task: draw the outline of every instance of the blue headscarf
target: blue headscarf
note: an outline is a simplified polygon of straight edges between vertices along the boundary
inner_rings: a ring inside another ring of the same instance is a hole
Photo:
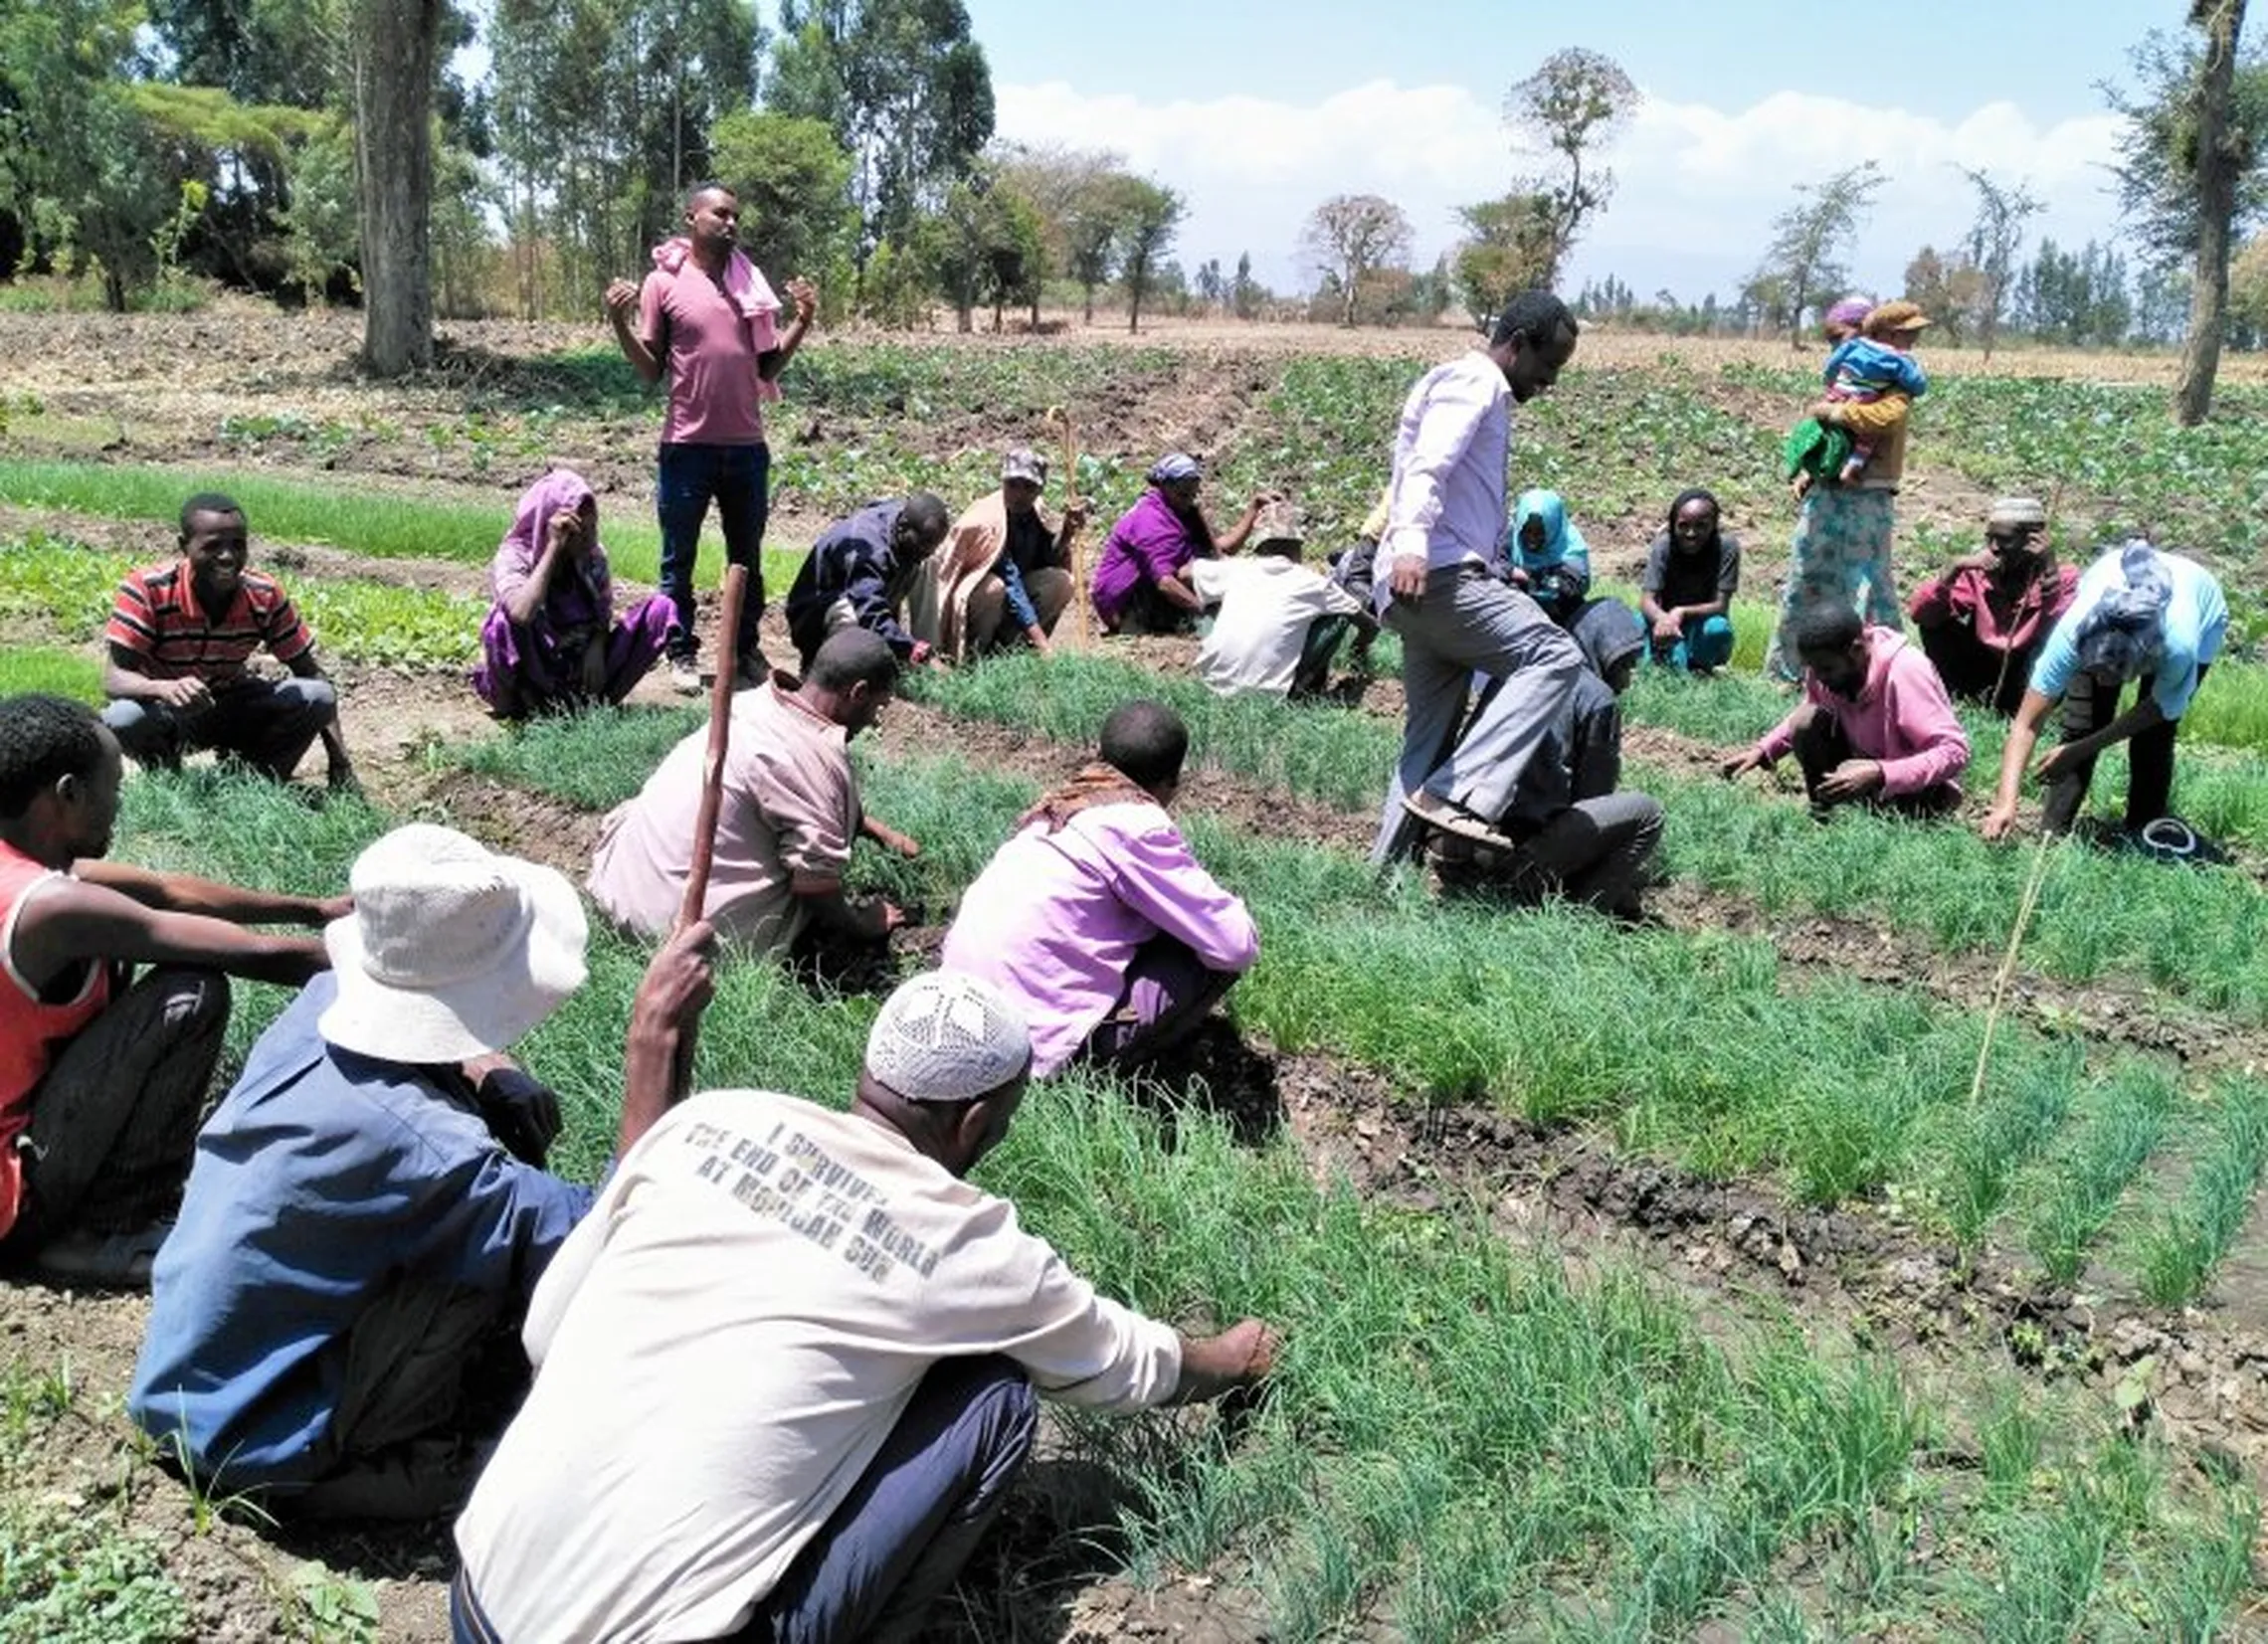
[[[1569,563],[1589,574],[1588,546],[1580,530],[1569,521],[1561,494],[1549,489],[1529,489],[1517,498],[1510,532],[1505,545],[1507,556],[1523,571],[1533,574]],[[1531,553],[1522,542],[1523,526],[1533,517],[1542,523],[1546,539],[1541,549]]]
[[[2122,585],[2108,590],[2084,619],[2075,639],[2079,665],[2089,671],[2113,673],[2122,680],[2133,680],[2153,670],[2164,652],[2164,615],[2172,597],[2172,583],[2155,548],[2143,538],[2130,540],[2121,551]]]

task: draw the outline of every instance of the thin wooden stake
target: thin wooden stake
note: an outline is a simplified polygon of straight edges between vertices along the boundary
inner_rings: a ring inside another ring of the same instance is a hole
[[[1967,1106],[1974,1111],[1984,1087],[1997,1024],[2023,937],[2036,907],[2055,836],[2043,833],[2038,841],[2003,959],[1994,980],[1982,1044]]]
[[[1083,532],[1073,534],[1071,542],[1071,567],[1074,583],[1072,602],[1075,614],[1075,624],[1067,637],[1075,649],[1091,648],[1095,639],[1092,609],[1088,594],[1087,556]],[[1066,511],[1079,506],[1077,463],[1079,455],[1075,428],[1065,408],[1053,405],[1043,413],[1042,423],[1061,430]]]

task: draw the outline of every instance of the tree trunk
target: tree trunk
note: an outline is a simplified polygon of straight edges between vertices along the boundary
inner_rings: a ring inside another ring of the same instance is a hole
[[[2208,10],[2203,3],[2192,8],[2192,20],[2201,21],[2207,35],[2205,61],[2196,99],[2196,176],[2198,236],[2187,340],[2174,410],[2180,426],[2196,426],[2209,414],[2226,321],[2229,250],[2239,167],[2228,126],[2237,46],[2246,0],[2220,0]]]
[[[363,364],[376,375],[390,378],[431,364],[433,349],[430,210],[433,172],[431,123],[442,0],[353,0],[353,56],[365,334]]]

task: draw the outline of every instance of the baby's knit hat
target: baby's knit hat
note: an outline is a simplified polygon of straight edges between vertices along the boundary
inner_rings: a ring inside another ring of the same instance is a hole
[[[998,990],[981,979],[949,972],[932,972],[905,982],[887,998],[872,1026],[865,1054],[865,1069],[875,1080],[902,1098],[918,1102],[967,1102],[1008,1085],[1028,1068],[1032,1055],[1031,1033],[1024,1012]]]

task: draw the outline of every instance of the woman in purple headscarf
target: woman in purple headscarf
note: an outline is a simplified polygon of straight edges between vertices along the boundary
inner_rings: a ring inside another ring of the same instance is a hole
[[[476,692],[498,717],[513,718],[623,699],[661,656],[674,619],[673,608],[662,597],[648,597],[614,620],[609,565],[598,535],[598,501],[586,479],[569,469],[552,469],[529,487],[519,500],[514,521],[491,564],[490,587],[494,604],[481,629],[481,661],[471,678]]]
[[[1112,528],[1093,576],[1089,597],[1104,634],[1157,634],[1190,632],[1204,608],[1185,574],[1194,559],[1233,554],[1248,540],[1263,510],[1280,495],[1267,489],[1253,495],[1236,526],[1217,535],[1198,501],[1203,469],[1195,457],[1177,452],[1165,455],[1148,472],[1149,489]]]

